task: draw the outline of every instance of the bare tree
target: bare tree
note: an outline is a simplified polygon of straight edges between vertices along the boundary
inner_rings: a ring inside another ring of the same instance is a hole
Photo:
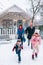
[[[33,7],[31,9],[32,10],[32,23],[36,14],[40,11],[40,3],[41,3],[41,0],[30,0],[31,1],[31,6]],[[34,2],[37,1],[37,4],[35,5]],[[28,0],[29,1],[29,0]]]

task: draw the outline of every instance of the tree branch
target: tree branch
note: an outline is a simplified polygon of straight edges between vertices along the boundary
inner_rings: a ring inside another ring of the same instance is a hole
[[[34,13],[35,13],[40,5],[40,1],[42,0],[39,0],[35,10]]]
[[[40,8],[40,6],[35,13],[34,16],[39,12]]]
[[[32,7],[33,11],[33,17],[34,15],[34,9],[33,0],[31,0]]]

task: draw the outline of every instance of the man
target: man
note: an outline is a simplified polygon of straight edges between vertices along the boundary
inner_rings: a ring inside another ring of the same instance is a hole
[[[30,40],[35,31],[35,27],[33,25],[32,20],[30,23],[30,26],[26,28],[25,32],[26,32],[28,40],[28,47],[30,44]],[[32,49],[32,44],[31,47]]]

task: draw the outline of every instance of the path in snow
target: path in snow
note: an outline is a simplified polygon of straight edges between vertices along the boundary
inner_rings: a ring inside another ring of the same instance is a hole
[[[12,52],[12,47],[13,49],[14,43],[17,41],[15,40],[16,41],[11,41],[7,44],[0,44],[0,65],[20,65],[18,63],[17,56],[15,52],[16,51]],[[24,48],[21,53],[22,60],[20,64],[21,65],[39,65],[43,64],[43,40],[42,40],[39,50],[40,50],[39,53],[37,60],[35,57],[35,60],[32,60],[31,57],[32,52],[31,48],[27,46],[27,40],[24,44]]]

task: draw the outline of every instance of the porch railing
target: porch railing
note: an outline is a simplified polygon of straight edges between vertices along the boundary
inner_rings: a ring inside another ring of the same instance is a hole
[[[7,34],[5,35],[11,34],[15,34],[16,33],[16,29],[14,28],[0,28],[0,35]]]
[[[14,39],[16,32],[16,28],[0,28],[0,39],[3,40],[1,39],[6,40]]]

